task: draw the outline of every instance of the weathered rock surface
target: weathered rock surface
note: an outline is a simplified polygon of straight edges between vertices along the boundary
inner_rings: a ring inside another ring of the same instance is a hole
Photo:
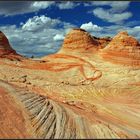
[[[97,133],[92,131],[100,131],[95,129],[94,128],[89,121],[75,113],[70,109],[61,105],[62,104],[53,101],[44,96],[33,93],[25,89],[23,90],[19,88],[12,87],[12,86],[4,82],[0,81],[0,87],[7,91],[7,95],[13,97],[15,101],[19,104],[18,109],[22,111],[22,116],[26,121],[22,122],[18,122],[19,123],[18,125],[30,126],[30,129],[28,126],[28,131],[30,131],[31,138],[45,138],[49,139],[56,138],[62,139],[66,138],[66,139],[87,138],[93,138],[97,137]],[[23,136],[20,138],[25,138],[29,135],[26,134],[24,137],[24,132],[22,132],[21,130],[23,126],[19,129],[17,125],[17,115],[16,117],[16,121],[11,122],[13,120],[9,118],[8,120],[11,125],[11,129],[16,129],[13,135],[8,134],[8,131],[1,129],[1,137],[6,138],[15,138],[14,134],[16,135],[16,132],[21,131],[18,136],[17,134],[17,137]],[[105,134],[105,138],[109,137],[112,138],[119,137],[115,133],[108,129],[108,133],[110,133],[110,137]],[[9,112],[3,108],[1,108],[1,111],[3,111],[2,115],[10,115],[10,112]],[[8,104],[3,106],[11,110],[11,106]],[[19,110],[14,110],[15,115],[18,111]],[[1,102],[0,105],[3,105],[3,102]],[[15,116],[12,114],[11,113],[12,117]],[[2,122],[3,124],[3,120],[1,120]],[[105,127],[107,126],[102,126]],[[99,129],[101,128],[96,128]]]
[[[140,79],[140,69],[136,66],[130,63],[134,58],[129,55],[121,55],[124,54],[129,54],[126,51],[133,52],[133,48],[139,48],[136,40],[128,37],[127,33],[121,33],[117,36],[123,36],[123,42],[119,37],[115,52],[114,45],[110,46],[111,42],[117,43],[117,39],[115,42],[109,38],[103,38],[89,37],[89,41],[84,44],[94,45],[89,49],[84,45],[78,48],[76,41],[69,43],[74,45],[71,49],[68,44],[63,47],[59,53],[46,56],[39,60],[29,59],[20,59],[23,61],[17,61],[17,59],[5,59],[11,55],[6,55],[6,57],[0,59],[0,79],[4,81],[0,81],[0,112],[1,110],[0,119],[1,126],[0,133],[0,138],[74,138],[72,139],[81,138],[140,138]],[[86,32],[77,29],[72,31],[80,34],[84,34],[85,38],[88,36]],[[102,57],[101,51],[106,53],[106,57]],[[129,66],[124,66],[125,62],[129,60]],[[118,59],[123,65],[115,63]],[[137,55],[137,62],[139,58],[139,54]],[[106,61],[107,56],[110,60]],[[129,43],[126,41],[132,39]],[[114,51],[116,55],[112,55]],[[95,42],[98,42],[97,47]],[[123,46],[119,46],[120,43]],[[77,53],[71,53],[73,52],[79,52]]]
[[[16,51],[13,49],[12,48],[9,43],[8,39],[7,38],[4,34],[4,33],[0,31],[0,57],[2,55],[15,54],[16,54]]]
[[[67,138],[65,139],[88,138],[139,138],[140,135],[138,129],[139,124],[136,125],[136,123],[130,124],[134,127],[129,127],[128,122],[116,118],[116,111],[118,110],[118,113],[121,113],[121,110],[117,109],[114,108],[113,114],[109,112],[108,108],[102,108],[98,107],[94,110],[95,105],[92,109],[93,111],[89,117],[83,117],[91,113],[83,110],[82,108],[78,109],[78,106],[72,106],[76,104],[76,103],[65,105],[58,101],[54,101],[46,96],[35,93],[30,91],[26,88],[18,88],[0,80],[0,88],[6,90],[6,97],[12,98],[12,104],[17,104],[16,108],[10,105],[8,100],[7,104],[3,102],[0,102],[2,115],[1,123],[2,123],[1,127],[5,128],[4,120],[3,116],[6,116],[5,121],[9,121],[10,127],[7,123],[8,130],[4,129],[0,129],[1,138],[47,138],[47,139],[51,138],[62,139]],[[127,107],[127,111],[129,110],[130,112],[125,112],[130,114],[135,112],[130,108],[132,107]],[[139,117],[133,114],[137,122]],[[15,118],[16,121],[13,121],[12,118]],[[136,113],[139,110],[135,109]],[[110,105],[110,110],[115,104],[111,107]],[[1,95],[4,93],[1,91]],[[110,103],[110,100],[106,101]],[[113,123],[119,123],[115,125]],[[24,133],[22,130],[24,127]],[[110,123],[108,122],[110,118]],[[112,122],[115,120],[117,122]],[[11,131],[14,130],[14,133]],[[10,110],[6,110],[6,108]],[[85,115],[81,115],[85,113]],[[20,118],[18,117],[20,114]],[[103,121],[101,120],[106,119]],[[125,106],[122,107],[125,108]]]
[[[64,52],[66,53],[68,50],[70,54],[71,50],[73,52],[88,52],[92,51],[93,53],[97,51],[98,49],[99,42],[90,35],[89,33],[82,29],[77,28],[72,30],[66,35],[64,42],[60,51],[61,52],[65,51]]]
[[[11,60],[11,61],[15,60],[20,61],[21,59],[25,59],[25,58],[18,54],[11,46],[7,38],[4,33],[0,31],[0,58],[6,58]]]
[[[129,36],[127,32],[121,32],[117,34],[112,40],[102,51],[102,56],[105,58],[111,59],[111,57],[113,57],[112,59],[114,59],[119,62],[121,62],[124,58],[124,64],[125,62],[125,57],[126,59],[126,63],[133,64],[135,63],[139,65],[140,64],[139,60],[140,62],[140,44],[134,37],[130,36]],[[119,60],[117,60],[121,57],[123,57],[123,58]]]

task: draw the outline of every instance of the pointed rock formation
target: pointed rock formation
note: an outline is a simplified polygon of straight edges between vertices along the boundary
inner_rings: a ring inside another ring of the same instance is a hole
[[[110,61],[115,61],[120,62],[126,64],[134,64],[139,65],[140,63],[140,43],[133,37],[129,35],[128,34],[127,32],[123,31],[124,32],[119,32],[105,48],[101,50],[101,55],[105,58],[110,59]]]
[[[123,32],[118,33],[112,40],[103,50],[105,52],[111,52],[115,55],[116,53],[117,57],[119,54],[119,56],[130,57],[140,58],[140,45],[138,41],[133,37],[128,35],[128,33],[123,31]]]
[[[0,31],[0,56],[12,54],[16,54],[16,51],[13,49],[12,48],[10,45],[10,44],[7,38],[4,34],[4,33]]]
[[[67,52],[65,51],[72,52],[72,51],[79,52],[91,52],[91,49],[93,53],[94,52],[98,50],[98,45],[99,45],[98,41],[87,32],[85,30],[77,28],[74,29],[72,29],[66,36],[62,47],[60,51],[61,52]]]

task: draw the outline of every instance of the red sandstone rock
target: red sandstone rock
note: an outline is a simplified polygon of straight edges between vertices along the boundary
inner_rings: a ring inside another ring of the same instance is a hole
[[[140,66],[140,44],[134,37],[130,36],[129,36],[127,32],[121,32],[117,34],[107,46],[103,49],[101,49],[100,54],[104,59],[105,60],[112,61],[110,62],[122,64],[124,65],[135,66]]]
[[[106,37],[102,38],[97,38],[100,45],[99,46],[100,50],[101,49],[105,48],[111,41],[113,39],[109,37]]]
[[[91,50],[96,51],[98,50],[98,46],[99,44],[97,40],[92,37],[89,33],[82,29],[76,29],[78,28],[71,30],[66,36],[62,47],[60,51],[70,51],[83,52],[88,51],[90,52]]]
[[[12,54],[16,54],[16,51],[13,49],[12,48],[10,45],[10,44],[7,38],[4,34],[4,33],[0,31],[0,56],[5,55]]]
[[[140,45],[138,41],[133,37],[128,35],[128,33],[126,32],[121,32],[117,34],[112,40],[103,50],[103,52],[105,52],[111,55],[111,54],[117,56],[129,57],[134,58],[140,58]]]
[[[114,37],[112,42],[110,38],[99,38],[93,37],[83,30],[78,29],[70,31],[73,33],[72,34],[68,34],[69,38],[67,41],[67,35],[62,50],[64,54],[53,54],[45,57],[40,60],[26,59],[17,62],[6,59],[0,59],[0,121],[1,125],[0,134],[0,138],[45,138],[49,139],[57,138],[61,139],[68,138],[66,139],[89,138],[103,138],[107,139],[120,138],[140,138],[140,102],[139,98],[140,88],[140,70],[132,67],[125,67],[106,62],[105,60],[98,56],[101,53],[94,54],[96,49],[99,53],[101,49],[105,54],[105,58],[109,56],[109,61],[114,60],[114,61],[118,60],[124,64],[128,61],[128,60],[132,62],[132,59],[129,60],[130,56],[126,57],[129,51],[132,53],[134,48],[137,48],[134,54],[135,57],[139,49],[139,43],[134,38],[130,37],[124,32]],[[9,53],[5,58],[12,58],[19,55]],[[65,50],[69,53],[74,52],[80,52],[76,54],[67,54]],[[3,46],[3,50],[12,50],[12,48],[7,49]],[[5,41],[1,41],[2,44]]]

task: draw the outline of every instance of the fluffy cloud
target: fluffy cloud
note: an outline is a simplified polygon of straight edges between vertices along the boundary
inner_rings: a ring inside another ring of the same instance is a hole
[[[85,1],[84,6],[101,6],[99,7],[105,6],[109,6],[111,9],[113,13],[113,11],[116,12],[120,12],[120,13],[127,9],[129,7],[130,3],[129,1],[96,1],[92,2],[86,2]]]
[[[128,1],[115,1],[117,2],[111,1],[103,1],[99,2],[97,1],[95,2],[91,2],[92,5],[97,6],[110,6],[112,11],[117,12],[122,12],[128,8],[130,4],[130,2]]]
[[[13,48],[19,53],[23,55],[30,56],[34,55],[38,57],[49,54],[50,53],[54,53],[58,51],[61,46],[65,35],[68,29],[76,27],[76,26],[66,22],[63,22],[57,19],[52,19],[49,17],[43,15],[41,16],[34,16],[34,17],[29,19],[24,23],[22,23],[23,25],[19,27],[14,26],[16,25],[4,26],[0,26],[0,30],[4,32],[8,38]]]
[[[53,38],[54,41],[59,41],[64,39],[64,36],[61,34],[56,34]]]
[[[95,25],[91,22],[83,24],[79,27],[86,30],[87,31],[101,31],[103,29],[97,25]]]
[[[27,20],[22,26],[18,27],[14,25],[4,26],[0,26],[0,30],[4,32],[8,38],[13,48],[19,53],[23,55],[29,56],[29,57],[33,55],[38,57],[57,52],[60,48],[63,42],[63,40],[65,35],[71,28],[75,28],[76,26],[66,22],[62,22],[61,20],[56,19],[52,19],[49,17],[43,15],[41,16],[35,16]],[[111,36],[111,37],[118,33],[119,31],[124,30],[128,31],[129,34],[134,36],[135,37],[140,40],[140,26],[136,26],[132,27],[120,25],[103,26],[101,27],[97,25],[95,25],[91,22],[87,23],[84,23],[79,27],[83,28],[88,31],[94,36],[101,37],[107,36]]]
[[[23,30],[34,31],[39,30],[45,28],[51,28],[49,27],[53,28],[57,25],[61,23],[61,21],[57,19],[52,19],[49,17],[47,17],[44,15],[40,16],[34,16],[33,18],[29,18],[28,20],[22,27]]]
[[[112,10],[106,10],[102,8],[97,8],[93,10],[94,15],[97,16],[97,17],[109,22],[116,23],[120,23],[124,21],[125,20],[126,20],[132,16],[132,13],[128,12],[120,13],[112,13]]]
[[[38,2],[33,2],[31,6],[31,8],[34,8],[38,10],[40,9],[44,9],[49,7],[55,4],[54,3],[53,1],[46,1],[42,2],[44,1],[40,1]]]
[[[100,2],[96,1],[97,2],[90,2],[90,6],[95,6],[97,7],[93,10],[93,14],[99,18],[105,21],[118,24],[122,23],[129,18],[132,17],[132,13],[130,12],[128,12],[126,11],[130,4],[130,2],[124,1],[125,2],[119,1],[116,2],[112,1],[114,2],[104,1]],[[102,8],[102,6],[107,6],[111,7],[109,9],[107,8]]]

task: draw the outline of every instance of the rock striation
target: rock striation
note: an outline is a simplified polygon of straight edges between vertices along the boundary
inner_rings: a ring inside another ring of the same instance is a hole
[[[88,138],[99,138],[101,137],[97,134],[101,131],[102,127],[96,130],[89,121],[78,114],[74,112],[70,109],[66,107],[59,103],[47,98],[47,97],[31,92],[26,89],[23,90],[19,88],[13,86],[2,81],[0,81],[0,87],[2,87],[8,91],[8,95],[10,95],[15,100],[18,105],[19,110],[22,110],[22,117],[24,116],[25,121],[21,124],[28,126],[28,130],[25,134],[25,136],[20,133],[18,134],[22,136],[22,138],[27,138],[27,136],[29,137],[27,132],[30,132],[30,138],[36,138],[57,139],[67,139]],[[106,138],[114,138],[119,137],[116,133],[112,131],[104,125],[102,126],[109,131],[103,131],[105,139]],[[16,131],[20,131],[21,129],[16,126],[16,122],[12,121],[14,122],[10,122],[11,124],[11,128],[15,129]],[[4,138],[15,138],[15,136],[7,134],[7,132],[3,132],[5,133]],[[16,114],[18,110],[14,110],[15,115]],[[107,136],[109,132],[110,136]],[[98,132],[96,135],[96,131]]]
[[[140,58],[140,45],[138,41],[133,37],[128,35],[128,33],[124,31],[120,32],[112,39],[112,40],[103,50],[103,52],[107,52],[109,54],[110,52],[110,56],[112,54],[116,56],[132,57],[136,58]]]
[[[124,65],[139,66],[140,64],[140,43],[133,37],[129,35],[128,34],[127,32],[123,31],[124,32],[119,32],[106,47],[101,50],[101,55],[103,58],[108,60],[112,62],[124,64]]]
[[[89,35],[86,31],[79,29],[74,29],[67,35],[62,48],[58,53],[49,55],[39,59],[27,59],[23,57],[20,59],[15,59],[20,57],[11,47],[6,37],[1,32],[0,79],[0,138],[35,138],[58,139],[76,139],[85,138],[98,139],[103,138],[107,139],[120,138],[140,138],[140,80],[140,69],[136,67],[132,67],[134,62],[140,62],[139,47],[139,42],[134,38],[130,36],[125,32],[121,32],[113,38],[99,38]],[[116,62],[122,63],[124,65],[116,65]],[[127,66],[124,66],[126,63],[131,65]]]
[[[93,51],[97,51],[98,49],[98,45],[99,45],[98,41],[87,32],[85,30],[77,28],[73,29],[66,35],[64,42],[60,51],[62,52],[64,51],[68,51],[72,52],[70,51],[81,52],[86,52],[86,51],[90,52],[91,50]]]

